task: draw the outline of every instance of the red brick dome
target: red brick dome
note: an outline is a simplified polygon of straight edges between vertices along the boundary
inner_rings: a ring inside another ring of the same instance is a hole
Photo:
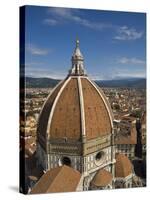
[[[44,145],[45,141],[48,140],[82,141],[82,138],[86,138],[87,141],[93,139],[112,134],[112,112],[108,102],[104,94],[100,88],[93,82],[89,79],[85,73],[83,65],[83,58],[82,61],[80,57],[81,52],[79,50],[79,40],[76,47],[73,56],[77,54],[79,56],[73,57],[72,67],[67,78],[59,83],[54,89],[48,97],[41,111],[39,119],[38,128],[38,140],[40,140],[40,143]]]
[[[82,136],[85,136],[87,140],[93,139],[99,137],[109,134],[111,134],[112,130],[112,118],[111,109],[106,98],[103,93],[96,84],[91,81],[88,77],[76,77],[70,76],[65,80],[58,84],[51,94],[48,97],[42,109],[39,120],[38,127],[38,134],[41,134],[44,138],[55,139],[61,139],[66,138],[72,140],[78,140],[82,139]]]
[[[104,187],[111,183],[111,182],[113,178],[112,174],[104,169],[100,169],[96,174],[93,179],[91,183],[93,185],[99,187]]]

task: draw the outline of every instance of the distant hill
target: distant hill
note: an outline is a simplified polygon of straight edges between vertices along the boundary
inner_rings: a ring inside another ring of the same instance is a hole
[[[26,77],[26,87],[29,88],[49,88],[47,87],[53,88],[60,80],[49,78],[38,78]]]
[[[112,87],[129,88],[146,88],[146,79],[142,78],[131,78],[129,79],[110,80],[97,80],[95,81],[99,86],[104,87]],[[51,88],[55,86],[60,80],[49,78],[38,78],[26,77],[26,87],[29,88],[46,88],[51,87]]]
[[[114,80],[110,80],[96,81],[97,84],[102,87],[114,87],[129,88],[146,88],[146,79],[144,78],[131,78],[127,79],[122,79]]]

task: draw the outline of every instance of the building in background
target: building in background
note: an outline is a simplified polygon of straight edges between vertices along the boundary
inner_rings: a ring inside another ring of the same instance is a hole
[[[137,136],[136,123],[136,119],[132,117],[128,116],[129,117],[123,117],[118,121],[114,121],[115,131],[115,149],[116,153],[121,153],[127,156],[130,160],[134,159],[135,155],[135,148],[137,144]]]
[[[146,158],[146,112],[144,112],[142,117],[141,120],[141,136],[142,150],[142,156],[145,160]]]

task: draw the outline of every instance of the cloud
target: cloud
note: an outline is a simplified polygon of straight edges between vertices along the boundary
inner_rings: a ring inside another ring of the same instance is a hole
[[[49,17],[43,20],[43,23],[51,26],[60,25],[66,23],[72,23],[72,22],[77,24],[94,30],[101,31],[107,28],[107,29],[111,29],[116,32],[116,36],[112,39],[123,41],[130,40],[136,40],[142,38],[142,37],[144,33],[143,31],[138,31],[133,27],[129,28],[128,26],[120,26],[113,24],[109,23],[105,23],[101,21],[95,21],[87,19],[84,17],[84,13],[79,10],[72,9],[68,8],[49,8],[48,11]]]
[[[129,69],[122,69],[122,68],[118,66],[119,67],[113,67],[111,70],[103,71],[98,72],[98,71],[94,73],[95,72],[88,72],[89,77],[94,80],[110,80],[114,79],[133,78],[145,78],[146,76],[146,72],[143,68],[137,69],[134,68],[133,70]],[[64,79],[67,75],[67,70],[65,69],[53,70],[52,67],[48,67],[45,63],[45,66],[44,64],[40,66],[39,65],[35,66],[36,65],[31,66],[31,63],[26,63],[25,68],[25,76],[33,77],[38,78],[38,77],[60,79]],[[30,66],[31,67],[26,67],[26,66]]]
[[[51,26],[54,26],[58,24],[58,21],[54,19],[44,19],[43,23]]]
[[[145,70],[135,70],[131,71],[130,69],[122,69],[118,67],[119,68],[114,68],[114,70],[113,71],[105,72],[98,73],[92,74],[94,73],[88,73],[89,77],[94,80],[110,80],[130,78],[144,78],[146,77],[146,73]]]
[[[28,68],[32,67],[33,66],[37,66],[35,67],[40,66],[41,66],[45,64],[46,63],[40,62],[27,62],[26,64],[25,62],[25,67]]]
[[[40,56],[47,55],[49,53],[48,49],[46,49],[40,48],[32,44],[27,44],[26,47],[26,49],[30,54],[35,55],[42,55]]]
[[[141,69],[142,70],[137,69],[139,70],[135,70],[131,71],[130,69],[117,69],[115,74],[113,74],[113,78],[117,79],[120,78],[134,78],[132,77],[137,78],[145,78],[146,76],[146,71]]]
[[[69,9],[63,8],[52,8],[48,10],[48,14],[52,15],[51,16],[51,18],[44,19],[43,23],[49,25],[56,25],[69,22],[74,22],[88,28],[98,30],[103,30],[105,28],[112,28],[112,24],[99,22],[94,22],[90,20],[84,18],[83,15],[81,18],[81,12],[78,10]]]
[[[41,77],[58,79],[64,79],[67,75],[67,71],[64,70],[66,69],[61,70],[63,69],[55,70],[54,66],[53,68],[49,66],[45,63],[26,63],[25,66],[25,76],[33,77],[37,78]]]
[[[48,13],[56,16],[61,16],[62,17],[69,18],[72,14],[73,13],[77,12],[79,11],[68,8],[50,8],[49,10],[48,8]]]
[[[119,40],[135,40],[139,39],[143,36],[143,32],[142,31],[138,31],[134,28],[129,28],[126,26],[121,26],[123,27],[119,27],[117,30],[117,34],[114,38],[114,39]]]
[[[145,60],[140,59],[136,58],[132,57],[134,58],[121,57],[123,58],[118,59],[117,62],[121,64],[127,64],[140,65],[145,65],[146,64]]]

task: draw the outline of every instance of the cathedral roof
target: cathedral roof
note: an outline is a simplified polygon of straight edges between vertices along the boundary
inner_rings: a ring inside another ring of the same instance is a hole
[[[123,154],[117,154],[116,156],[115,171],[115,177],[124,178],[131,174],[132,174],[132,166],[131,162],[128,158],[128,157]]]
[[[60,192],[71,192],[76,191],[76,189],[80,180],[81,176],[81,174],[76,170],[75,170],[72,168],[65,165],[60,167],[54,168],[46,172],[39,180],[32,189],[31,192],[31,194],[47,193]]]
[[[38,132],[45,137],[52,139],[61,139],[66,138],[72,140],[81,140],[84,135],[88,140],[107,135],[107,134],[111,134],[112,130],[112,117],[110,109],[107,101],[102,91],[100,91],[96,85],[89,78],[85,77],[70,77],[59,84],[54,90],[48,98],[44,105],[40,115],[38,127]]]
[[[54,89],[47,99],[41,111],[39,119],[38,128],[38,135],[42,136],[43,139],[49,139],[54,140],[58,139],[67,141],[82,141],[83,137],[89,140],[108,135],[112,133],[112,112],[109,104],[102,90],[84,74],[83,62],[77,59],[75,64],[73,60],[72,70],[65,80],[61,81]],[[79,48],[78,46],[75,48]]]
[[[93,185],[99,187],[104,187],[111,183],[113,177],[112,174],[104,169],[100,169],[96,174],[93,179],[91,183]]]

